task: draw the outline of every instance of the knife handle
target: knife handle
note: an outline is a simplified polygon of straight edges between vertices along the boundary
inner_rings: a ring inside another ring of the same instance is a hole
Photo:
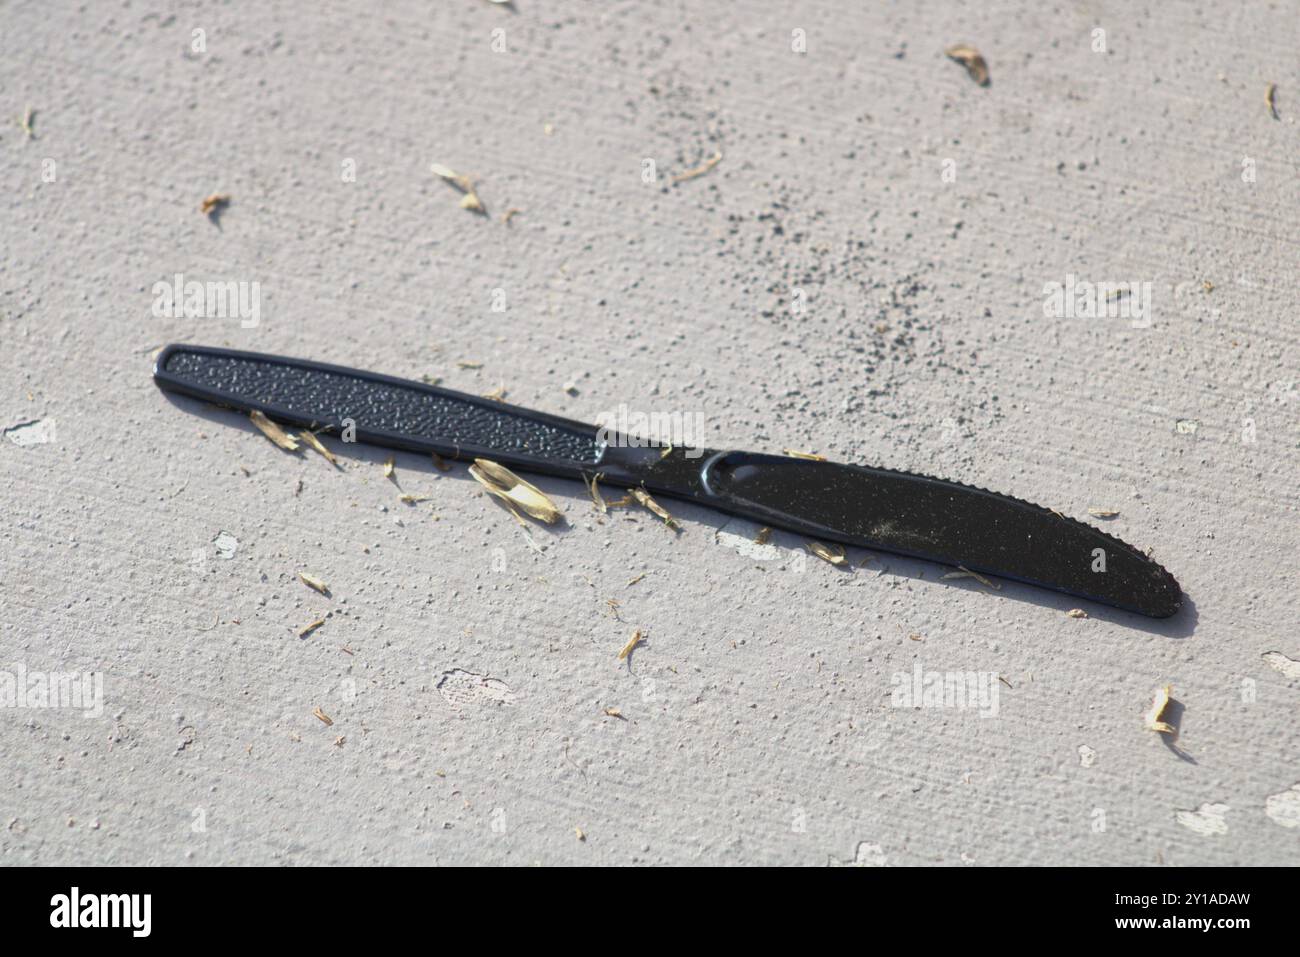
[[[301,428],[343,433],[351,427],[358,442],[458,459],[489,458],[500,463],[567,477],[579,477],[598,462],[604,445],[595,426],[521,408],[490,399],[389,376],[311,361],[219,348],[172,343],[159,354],[153,375],[160,388],[245,412],[257,410],[279,422]]]

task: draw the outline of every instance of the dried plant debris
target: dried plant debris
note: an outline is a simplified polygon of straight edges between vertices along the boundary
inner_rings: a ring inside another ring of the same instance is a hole
[[[231,198],[229,194],[221,194],[213,193],[203,199],[200,207],[202,214],[210,217],[221,212],[225,207],[229,205]]]
[[[431,453],[434,467],[441,472],[448,472],[452,470],[452,465],[444,460],[438,453]]]
[[[603,713],[607,716],[619,719],[626,721],[627,720],[619,708],[612,707],[607,707],[603,709]]]
[[[330,596],[330,591],[329,587],[325,582],[319,578],[304,572],[299,572],[298,576],[303,583],[314,590],[323,595]]]
[[[19,124],[27,139],[35,139],[34,127],[34,123],[36,112],[32,107],[28,106],[25,110]]]
[[[300,448],[297,438],[286,432],[259,410],[254,410],[248,414],[251,421],[267,438],[279,447],[288,451],[295,452]]]
[[[475,370],[483,368],[483,363],[479,361],[467,360],[458,360],[456,364],[461,370]]]
[[[336,468],[341,468],[337,456],[324,446],[313,432],[303,430],[298,437]]]
[[[950,47],[945,50],[945,55],[964,66],[970,76],[978,85],[986,87],[991,82],[987,63],[979,51],[969,45],[959,44]]]
[[[1152,704],[1144,716],[1144,725],[1147,730],[1167,734],[1176,734],[1176,729],[1170,724],[1161,719],[1171,699],[1172,688],[1169,684],[1155,690]]]
[[[628,581],[625,587],[630,587],[640,582],[646,577],[646,573],[641,573],[634,577]]]
[[[1087,612],[1081,608],[1073,608],[1066,612],[1067,617],[1074,619],[1086,619],[1089,617]]]
[[[704,175],[714,168],[723,158],[720,150],[704,161],[701,165],[676,175],[671,179],[674,185],[694,179]]]
[[[332,719],[318,706],[311,713],[327,726],[332,726],[334,723]]]
[[[383,469],[384,477],[391,480],[394,478],[395,466],[395,457],[390,454],[386,459],[383,465]]]
[[[586,833],[579,827],[575,825],[574,830],[576,838],[579,842],[586,842]],[[509,3],[513,0],[492,0],[492,2],[499,3]]]
[[[548,524],[554,524],[562,519],[563,514],[555,503],[541,491],[498,463],[485,459],[475,459],[469,470],[470,474],[491,494],[512,506],[516,506],[532,517]]]
[[[501,218],[501,222],[508,226],[513,218],[523,212],[523,210],[516,207],[511,207],[505,211]]]
[[[601,514],[607,514],[608,510],[608,504],[599,491],[598,486],[598,482],[603,473],[598,473],[588,480],[584,474],[584,483],[587,485],[595,510]]]
[[[1112,519],[1118,517],[1120,512],[1116,510],[1096,507],[1089,507],[1088,514],[1096,518],[1103,519]]]
[[[431,497],[427,496],[420,496],[409,494],[404,494],[398,497],[402,503],[412,505],[431,500]]]
[[[848,564],[844,548],[838,545],[829,545],[816,541],[808,541],[805,546],[816,556],[837,567],[847,567]]]
[[[484,393],[482,397],[493,401],[504,402],[507,392],[503,382],[495,389],[488,393]]]
[[[790,449],[782,449],[783,453],[788,456],[801,459],[815,461],[826,461],[825,457],[817,454],[804,452]]]
[[[431,166],[431,171],[458,190],[463,194],[460,203],[461,208],[486,217],[487,210],[475,191],[474,182],[468,177],[458,173],[443,165],[434,162]]]
[[[325,623],[325,619],[317,619],[299,631],[299,638],[306,637],[320,627]]]
[[[754,544],[762,546],[768,544],[773,533],[773,528],[765,526],[758,530],[753,540]]]
[[[637,629],[619,653],[618,658],[621,661],[626,659],[638,645],[642,643],[644,639],[642,631]]]
[[[679,522],[661,506],[642,488],[632,488],[631,494],[637,502],[662,519],[667,526],[675,531],[679,531],[681,527]]]
[[[945,580],[953,580],[967,578],[972,578],[989,588],[995,590],[1000,590],[1000,584],[994,582],[981,574],[971,571],[963,566],[958,566],[959,571],[946,573],[941,577]]]
[[[1270,83],[1267,88],[1265,94],[1265,102],[1273,119],[1280,120],[1280,116],[1276,106],[1276,99],[1277,83]]]

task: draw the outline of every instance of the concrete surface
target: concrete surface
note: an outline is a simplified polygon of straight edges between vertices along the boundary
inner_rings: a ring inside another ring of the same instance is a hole
[[[1074,3],[491,3],[279,4],[9,2],[0,4],[0,209],[0,645],[0,669],[100,675],[103,713],[15,704],[0,711],[0,862],[10,863],[1283,864],[1299,860],[1297,494],[1300,454],[1296,19],[1276,4]],[[174,340],[313,357],[443,383],[588,421],[619,408],[703,416],[709,445],[822,452],[825,456],[948,475],[1086,517],[1089,507],[1120,511],[1106,528],[1152,553],[1182,581],[1191,607],[1171,623],[1148,622],[1027,588],[939,580],[945,569],[881,555],[848,573],[810,557],[787,535],[758,550],[720,515],[681,507],[679,536],[641,509],[596,516],[580,483],[540,481],[569,517],[565,530],[524,532],[458,467],[445,475],[417,456],[397,455],[395,488],[376,449],[345,450],[344,468],[279,451],[237,416],[162,397],[150,381],[152,351]],[[1151,283],[1151,327],[1120,318],[1047,318],[1044,286],[1067,279]],[[260,319],[156,317],[154,283],[188,279],[259,284]],[[921,670],[999,676],[997,709],[894,706],[894,676]],[[489,216],[473,216],[429,170],[435,161],[475,177]],[[1155,687],[1169,683],[1181,732],[1176,744],[1142,726]],[[993,82],[981,89],[942,51],[964,41],[984,51]],[[197,209],[212,192],[232,197],[215,222]],[[718,151],[724,158],[704,176],[672,182]],[[327,580],[332,599],[299,583],[300,570]],[[635,628],[648,636],[628,662],[617,657]]]

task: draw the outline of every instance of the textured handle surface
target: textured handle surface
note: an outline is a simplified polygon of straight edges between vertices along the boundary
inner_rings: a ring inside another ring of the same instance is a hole
[[[486,457],[556,474],[572,474],[597,462],[601,448],[595,427],[495,401],[392,377],[303,360],[198,346],[170,345],[159,355],[154,376],[161,388],[246,411],[257,409],[274,419],[300,427],[342,430],[347,419],[354,422],[358,441],[458,458]]]

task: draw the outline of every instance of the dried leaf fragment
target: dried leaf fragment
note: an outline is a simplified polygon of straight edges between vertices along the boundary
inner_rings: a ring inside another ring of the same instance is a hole
[[[1169,684],[1155,690],[1152,704],[1144,716],[1144,726],[1150,731],[1168,734],[1174,734],[1177,730],[1170,724],[1161,719],[1163,714],[1171,699],[1172,688]]]
[[[1089,617],[1087,612],[1081,608],[1073,608],[1066,612],[1067,617],[1074,619],[1086,619]]]
[[[392,480],[394,475],[395,465],[395,457],[390,454],[386,459],[383,465],[383,471],[385,478]]]
[[[522,208],[512,207],[505,211],[501,218],[501,222],[506,225],[509,225],[512,219],[517,215],[523,212]]]
[[[321,708],[318,706],[312,710],[314,711],[311,713],[327,726],[332,726],[334,722],[329,716],[325,714]]]
[[[972,80],[981,86],[988,86],[990,81],[987,63],[979,51],[968,45],[960,44],[949,47],[945,51],[945,55],[964,66]]]
[[[588,481],[584,475],[584,482],[587,486],[595,508],[600,514],[607,514],[608,506],[606,501],[599,491],[598,486],[598,482],[602,473],[597,473]]]
[[[717,151],[713,156],[705,160],[701,165],[683,172],[674,176],[671,181],[674,185],[700,177],[712,170],[723,158],[721,152]]]
[[[210,216],[226,207],[230,202],[231,198],[229,194],[221,194],[213,193],[204,198],[201,203],[201,212],[205,215]]]
[[[253,410],[249,415],[251,422],[271,441],[279,447],[288,451],[297,451],[299,447],[297,438],[282,430],[279,425],[273,422],[260,410]]]
[[[838,545],[828,545],[824,543],[810,540],[806,543],[806,547],[815,555],[827,562],[838,567],[844,567],[848,564],[844,548]]]
[[[1276,99],[1277,83],[1270,83],[1267,88],[1265,94],[1265,101],[1271,115],[1275,120],[1279,120],[1280,116],[1276,107]]]
[[[36,112],[31,106],[27,106],[23,116],[20,120],[20,126],[26,136],[26,138],[30,140],[35,138],[34,129],[34,120]]]
[[[323,595],[329,596],[330,592],[329,586],[321,579],[304,572],[299,572],[298,576],[303,583],[314,590]]]
[[[788,456],[801,459],[815,461],[826,461],[825,457],[817,454],[804,452],[790,449],[783,449],[783,453]]]
[[[603,709],[603,713],[607,716],[623,720],[627,720],[620,709],[613,707],[607,707]]]
[[[618,655],[618,660],[625,660],[637,646],[643,642],[643,636],[642,631],[638,629],[633,634]]]
[[[642,488],[632,488],[631,493],[636,501],[662,519],[667,526],[675,531],[680,530],[680,523],[661,506]]]
[[[575,836],[579,842],[586,842],[586,837],[585,832],[579,827],[575,826],[574,828]],[[509,2],[509,0],[493,0],[493,2]]]
[[[764,525],[756,534],[753,540],[754,544],[759,545],[764,545],[768,543],[773,533],[773,528]]]
[[[473,183],[469,178],[441,164],[433,163],[430,168],[432,173],[450,183],[462,192],[468,193],[473,191]]]
[[[1119,516],[1119,511],[1105,508],[1090,507],[1088,510],[1089,515],[1102,519],[1111,519]]]
[[[299,631],[299,637],[305,637],[309,635],[325,623],[325,619],[318,619]]]
[[[337,456],[333,453],[317,438],[315,433],[308,431],[302,431],[298,437],[335,467],[340,468]]]
[[[449,472],[452,468],[451,464],[445,461],[438,453],[431,453],[434,467],[441,472]]]
[[[469,470],[470,474],[491,494],[509,504],[517,506],[530,516],[548,524],[554,524],[562,519],[562,512],[551,499],[538,489],[498,463],[485,459],[475,459]]]
[[[473,181],[467,176],[460,174],[441,164],[435,163],[430,165],[432,172],[464,194],[461,199],[460,204],[461,208],[482,215],[486,215],[486,209],[476,193]]]
[[[410,494],[404,494],[399,497],[399,501],[405,504],[417,504],[421,502],[431,500],[431,497],[427,496],[418,496]]]
[[[982,584],[994,590],[1000,590],[1000,584],[994,582],[982,575],[971,571],[963,566],[958,566],[959,571],[946,573],[941,577],[945,580],[950,580],[968,578],[974,578]]]

